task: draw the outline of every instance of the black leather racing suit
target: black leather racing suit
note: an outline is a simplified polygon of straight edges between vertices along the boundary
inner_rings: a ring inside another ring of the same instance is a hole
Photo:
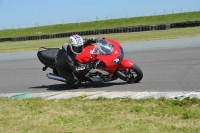
[[[63,44],[61,48],[58,51],[56,55],[55,61],[55,65],[58,72],[62,77],[64,77],[69,85],[74,88],[78,88],[80,81],[76,77],[75,75],[81,76],[85,76],[86,73],[90,71],[90,68],[91,70],[93,66],[92,62],[91,64],[81,64],[81,65],[76,61],[75,56],[76,56],[70,49],[69,45],[66,43],[67,44]],[[96,40],[92,38],[88,39],[86,39],[84,43],[84,46],[91,44],[96,42]]]

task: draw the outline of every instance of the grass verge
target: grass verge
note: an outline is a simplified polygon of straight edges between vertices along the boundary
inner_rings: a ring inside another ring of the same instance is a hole
[[[80,97],[75,98],[55,100],[29,99],[14,99],[0,98],[0,108],[1,106],[0,115],[0,132],[7,133],[28,132],[32,133],[45,132],[45,133],[60,132],[67,133],[71,132],[78,133],[76,132],[87,133],[93,132],[98,133],[108,133],[112,132],[119,133],[125,132],[127,133],[138,132],[142,133],[151,132],[157,133],[182,132],[186,132],[191,133],[200,132],[200,99],[191,99],[187,98],[182,100],[171,100],[163,98],[157,99],[148,99],[136,100],[125,98],[127,99],[107,99],[101,98],[90,100],[84,100]]]
[[[169,14],[165,15],[149,16],[139,17],[127,18],[115,19],[98,21],[97,23],[96,21],[90,22],[84,22],[77,24],[78,23],[64,24],[60,24],[48,26],[44,26],[29,28],[20,29],[4,30],[0,30],[0,38],[13,37],[25,36],[38,35],[47,34],[62,33],[69,32],[82,31],[89,30],[102,29],[119,27],[130,26],[146,25],[165,24],[179,22],[191,21],[195,21],[199,20],[200,16],[200,12],[184,12],[186,13]]]
[[[134,42],[141,41],[156,40],[167,39],[178,38],[191,37],[200,36],[200,27],[192,27],[188,28],[181,28],[165,30],[146,31],[142,32],[133,32],[125,33],[109,34],[105,34],[89,36],[83,36],[83,38],[88,37],[95,37],[102,36],[116,40],[122,43],[127,42]],[[68,41],[68,37],[66,38],[61,38],[42,40],[33,40],[29,41],[11,42],[1,42],[0,45],[0,53],[10,52],[25,51],[36,50],[40,47],[42,46],[45,47],[59,47],[64,43]]]

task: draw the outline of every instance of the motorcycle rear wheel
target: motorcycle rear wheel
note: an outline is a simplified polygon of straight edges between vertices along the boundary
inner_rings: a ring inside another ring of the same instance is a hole
[[[138,83],[143,77],[143,73],[141,69],[140,69],[135,63],[132,67],[123,71],[121,71],[122,73],[126,75],[126,79],[125,77],[120,77],[122,76],[118,77],[124,81],[127,81],[129,83],[133,83],[131,82]]]

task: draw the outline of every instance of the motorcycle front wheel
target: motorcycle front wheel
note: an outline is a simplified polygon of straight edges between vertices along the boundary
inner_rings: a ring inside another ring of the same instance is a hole
[[[143,73],[141,69],[140,69],[135,63],[132,67],[127,69],[123,71],[120,72],[123,73],[119,75],[122,75],[118,77],[124,81],[128,81],[126,82],[131,83],[133,82],[134,83],[138,83],[143,77]]]

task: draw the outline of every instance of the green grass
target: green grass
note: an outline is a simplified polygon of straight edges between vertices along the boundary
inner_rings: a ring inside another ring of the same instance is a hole
[[[200,20],[200,12],[185,12],[187,13],[182,13],[165,15],[151,16],[141,17],[127,18],[117,19],[107,20],[103,20],[96,22],[84,22],[77,24],[78,23],[65,24],[61,24],[50,26],[44,26],[32,28],[17,29],[7,30],[0,30],[0,38],[12,37],[21,36],[40,35],[43,34],[64,33],[68,32],[81,31],[89,30],[100,29],[111,28],[127,26],[147,25],[162,24],[178,22],[193,21]]]
[[[102,36],[116,40],[122,43],[123,42],[132,42],[141,41],[156,40],[167,39],[178,38],[191,37],[200,36],[200,27],[192,27],[190,28],[183,28],[171,29],[162,31],[158,30],[154,31],[136,32],[125,33],[109,34],[99,35],[87,36],[83,36],[83,38],[88,37],[95,37]],[[0,45],[0,53],[10,52],[25,51],[36,50],[40,47],[42,46],[47,47],[60,47],[63,43],[67,42],[69,38],[65,38],[50,39],[40,40],[23,41],[15,42],[1,42]]]
[[[80,97],[76,98],[55,100],[29,99],[12,99],[0,98],[0,132],[5,133],[29,132],[30,133],[50,133],[54,132],[73,133],[93,133],[91,132],[100,133],[131,133],[135,132],[144,133],[150,132],[159,133],[179,132],[192,133],[200,132],[200,100],[196,99],[172,100],[162,98],[157,100],[153,99],[137,100],[127,99],[105,99],[101,98],[90,100],[84,100]]]

